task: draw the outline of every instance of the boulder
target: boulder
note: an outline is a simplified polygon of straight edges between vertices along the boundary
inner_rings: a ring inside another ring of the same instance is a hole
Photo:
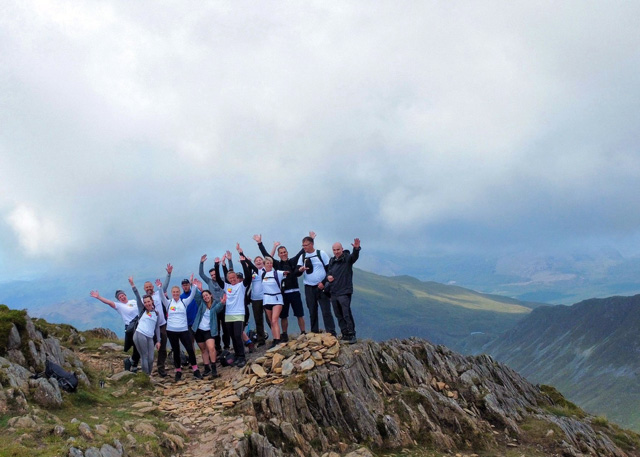
[[[29,382],[32,392],[32,396],[35,402],[40,405],[46,407],[58,407],[62,405],[63,401],[62,395],[58,383],[56,379],[37,378],[39,379],[30,379]]]

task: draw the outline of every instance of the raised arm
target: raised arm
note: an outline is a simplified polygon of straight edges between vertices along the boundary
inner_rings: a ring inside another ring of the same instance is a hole
[[[142,299],[135,284],[134,283],[133,278],[132,276],[128,278],[137,302],[138,312],[140,313],[142,312],[144,308]]]
[[[241,260],[241,264],[243,268],[244,274],[243,283],[245,287],[249,287],[251,284],[252,280],[252,276],[251,269],[247,263],[251,263],[243,256],[244,260]]]
[[[108,305],[114,309],[116,309],[116,307],[115,302],[112,301],[100,296],[98,291],[97,290],[93,290],[90,292],[90,296],[97,299],[102,302]]]
[[[207,259],[207,255],[205,253],[201,258],[199,266],[199,275],[206,284],[210,278],[208,278],[205,274],[204,269],[204,265]]]
[[[352,244],[353,248],[353,252],[350,255],[349,259],[350,265],[354,263],[358,260],[361,247],[360,246],[360,240],[359,238],[355,238],[353,243]]]
[[[220,273],[220,262],[218,261],[215,262],[216,278],[216,282],[220,288],[224,289],[224,281],[221,276]]]
[[[156,281],[156,285],[158,289],[158,293],[159,295],[164,308],[168,308],[170,302],[167,298],[164,292],[163,286],[162,282],[158,279]]]
[[[167,290],[170,282],[171,276],[173,270],[173,266],[169,263],[166,268],[167,273],[163,287],[163,291],[165,294]]]

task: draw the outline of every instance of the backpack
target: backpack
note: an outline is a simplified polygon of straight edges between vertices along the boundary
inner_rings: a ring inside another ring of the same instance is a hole
[[[316,255],[317,257],[320,261],[323,266],[325,271],[325,276],[328,271],[328,267],[323,260],[320,254],[321,252],[320,250],[316,250]],[[302,255],[302,265],[305,266],[306,256],[306,251],[304,251]],[[313,268],[311,268],[311,273],[313,270]],[[310,261],[310,266],[312,266],[311,262]]]
[[[219,359],[221,366],[225,367],[229,366],[233,366],[235,361],[235,356],[231,352],[227,350],[223,350],[219,357]]]
[[[76,374],[67,371],[60,366],[46,359],[44,376],[48,379],[53,378],[57,380],[60,388],[68,392],[75,392],[78,386],[78,378]],[[41,373],[38,377],[42,377]]]

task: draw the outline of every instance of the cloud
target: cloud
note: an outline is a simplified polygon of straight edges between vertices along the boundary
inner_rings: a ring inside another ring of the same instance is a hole
[[[382,252],[438,249],[561,244],[568,240],[624,242],[638,238],[640,218],[633,209],[640,166],[638,155],[639,38],[629,18],[637,17],[639,6],[624,2],[600,5],[485,2],[481,4],[351,4],[318,2],[299,6],[275,2],[161,5],[156,3],[36,1],[6,3],[0,16],[0,50],[5,58],[0,74],[5,98],[0,114],[0,217],[22,246],[19,255],[75,266],[146,259],[152,263],[228,248],[237,240],[249,245],[254,232],[295,244],[311,228],[327,244],[359,237]],[[5,258],[16,250],[3,242]]]

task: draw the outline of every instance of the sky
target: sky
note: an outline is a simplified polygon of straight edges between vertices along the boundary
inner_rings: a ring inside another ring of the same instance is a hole
[[[335,240],[348,246],[356,236],[362,240],[364,267],[372,268],[390,255],[425,256],[435,253],[487,252],[610,246],[627,255],[636,255],[640,232],[638,197],[640,170],[640,36],[637,32],[638,2],[503,2],[493,1],[357,2],[46,1],[5,0],[0,8],[0,280],[5,281],[45,277],[59,271],[95,273],[139,264],[160,269],[169,261],[185,270],[207,252],[211,258],[240,243],[251,254],[256,254],[252,234],[262,233],[267,245],[276,240],[296,248],[310,229],[318,233],[317,246],[328,251]]]

